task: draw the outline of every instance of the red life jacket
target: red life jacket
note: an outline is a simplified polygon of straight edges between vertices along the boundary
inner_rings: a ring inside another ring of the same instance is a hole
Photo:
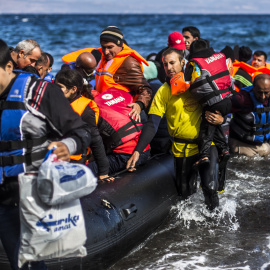
[[[118,152],[132,154],[137,144],[143,126],[142,123],[136,121],[132,119],[128,115],[132,108],[126,105],[133,103],[133,98],[128,92],[113,87],[106,90],[102,93],[95,97],[95,101],[99,108],[99,114],[102,119],[102,123],[105,120],[104,127],[106,123],[106,129],[102,130],[102,125],[99,130],[103,140],[105,146],[107,150],[113,150],[114,152]]]
[[[201,76],[196,79],[191,85],[189,89],[194,97],[200,102],[202,106],[209,105],[210,106],[223,100],[226,96],[230,94],[232,90],[231,83],[231,79],[226,62],[226,56],[222,53],[216,53],[211,56],[207,58],[192,58],[190,61],[197,63],[199,65],[201,72]]]

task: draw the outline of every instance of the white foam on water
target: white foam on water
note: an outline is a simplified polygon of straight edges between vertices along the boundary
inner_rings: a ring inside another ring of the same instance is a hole
[[[261,266],[260,270],[269,270],[270,268],[270,261],[266,263],[265,263]],[[268,249],[270,249],[270,236],[267,237],[267,238],[269,242],[269,244],[267,246]]]
[[[224,269],[229,270],[251,270],[250,266],[246,265],[247,266],[238,267],[240,266],[234,267],[227,267],[226,265],[215,267],[210,267],[207,265],[207,261],[204,255],[196,256],[192,256],[185,259],[177,260],[179,261],[173,261],[176,260],[172,257],[177,256],[179,256],[179,254],[175,254],[171,253],[166,255],[156,263],[160,265],[161,266],[156,267],[155,265],[155,270],[161,270],[168,269],[173,270],[171,269],[180,270],[185,270],[189,269],[196,270],[220,270]],[[171,258],[173,262],[169,262]],[[146,268],[147,270],[149,269],[150,270],[152,268]]]
[[[269,245],[267,246],[270,250],[270,236],[267,237],[267,238],[269,241]]]
[[[270,268],[270,262],[263,264],[260,269],[263,270],[269,270]]]
[[[239,228],[239,224],[236,215],[237,204],[234,198],[230,199],[221,196],[220,202],[220,206],[215,209],[211,212],[207,209],[203,199],[203,195],[199,193],[194,194],[186,200],[178,203],[175,207],[177,210],[177,220],[182,221],[187,229],[189,229],[191,224],[192,223],[197,225],[212,228],[210,227],[215,227],[218,225],[225,225],[229,231],[230,230],[234,231]]]
[[[22,18],[22,20],[20,21],[24,22],[28,22],[29,20],[29,18]]]

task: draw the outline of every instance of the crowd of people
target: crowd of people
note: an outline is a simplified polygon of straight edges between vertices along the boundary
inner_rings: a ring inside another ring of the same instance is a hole
[[[136,51],[129,47],[121,30],[115,26],[107,26],[100,34],[100,48],[93,48],[76,55],[68,62],[64,63],[54,78],[51,73],[54,59],[52,55],[43,51],[35,40],[29,39],[21,41],[13,48],[0,39],[0,59],[1,143],[0,214],[3,222],[0,228],[0,237],[12,269],[17,269],[18,253],[20,235],[18,174],[38,169],[48,149],[55,147],[54,153],[62,160],[86,164],[101,181],[114,181],[113,175],[122,170],[135,171],[137,166],[145,164],[151,155],[158,153],[166,153],[174,156],[175,172],[175,184],[180,199],[185,199],[196,192],[199,175],[207,209],[211,211],[219,206],[218,192],[223,192],[227,165],[231,153],[242,154],[248,156],[260,155],[265,156],[270,153],[270,108],[269,104],[270,90],[270,69],[265,51],[252,52],[250,48],[237,45],[233,48],[227,46],[220,52],[215,52],[208,40],[202,38],[198,29],[193,26],[184,27],[181,32],[173,32],[168,37],[168,46],[159,52],[151,54],[145,59]],[[47,269],[44,262],[33,262],[30,269]],[[222,124],[230,122],[229,141],[225,137]],[[28,269],[27,263],[22,269]]]

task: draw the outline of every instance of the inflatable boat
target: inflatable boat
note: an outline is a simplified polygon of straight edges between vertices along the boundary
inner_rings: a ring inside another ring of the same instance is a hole
[[[145,165],[138,167],[135,172],[126,172],[117,177],[114,182],[105,182],[100,183],[94,192],[87,196],[82,198],[81,202],[84,213],[87,236],[87,241],[85,245],[87,249],[87,256],[82,258],[72,258],[56,259],[45,261],[50,270],[69,269],[77,270],[80,269],[105,269],[120,259],[144,240],[162,223],[167,216],[171,207],[177,201],[177,193],[174,182],[174,171],[173,156],[167,155],[161,155],[153,158]],[[0,270],[10,269],[9,264],[2,246],[0,246]]]

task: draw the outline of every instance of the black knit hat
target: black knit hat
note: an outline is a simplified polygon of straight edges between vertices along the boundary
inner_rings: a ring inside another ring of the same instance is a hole
[[[101,41],[112,42],[114,43],[118,46],[122,46],[123,42],[123,34],[119,28],[115,26],[109,26],[102,30],[102,31],[100,35],[100,43]]]

